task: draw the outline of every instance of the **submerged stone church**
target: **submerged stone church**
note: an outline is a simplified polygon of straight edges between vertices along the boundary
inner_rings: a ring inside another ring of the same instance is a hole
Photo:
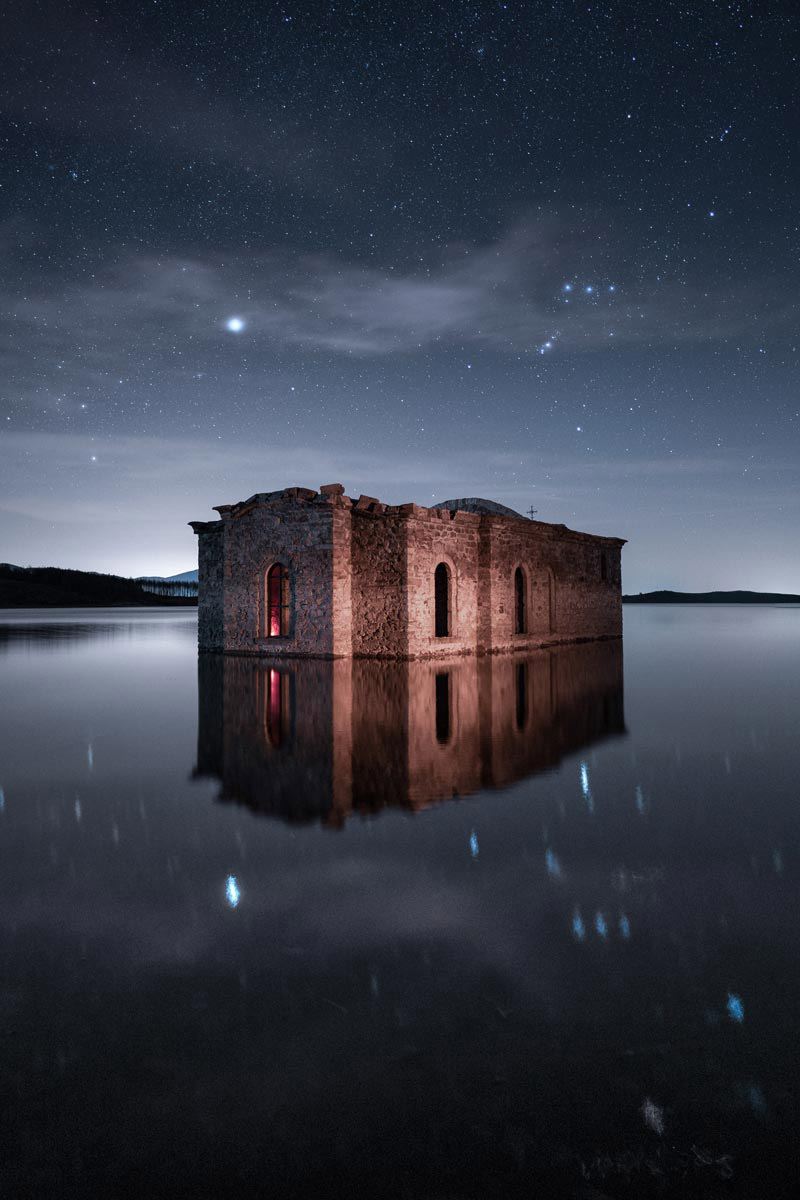
[[[387,505],[372,497],[347,498],[340,483],[313,489],[295,487],[254,495],[244,502],[216,507],[220,520],[190,523],[199,539],[199,649],[274,656],[420,658],[530,649],[551,644],[621,636],[622,629],[620,557],[624,540],[572,531],[565,526],[534,521],[496,503],[476,498],[449,500],[428,509],[415,504]]]

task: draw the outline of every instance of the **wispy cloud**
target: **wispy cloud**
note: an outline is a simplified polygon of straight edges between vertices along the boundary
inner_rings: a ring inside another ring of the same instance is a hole
[[[611,222],[576,229],[552,219],[518,223],[493,245],[444,248],[437,263],[415,271],[359,265],[330,255],[315,256],[283,249],[250,256],[203,253],[186,256],[131,255],[120,251],[88,278],[38,273],[16,288],[0,287],[0,328],[6,397],[27,400],[50,395],[56,389],[101,390],[109,373],[132,371],[141,384],[156,378],[166,383],[184,374],[190,362],[200,371],[225,369],[221,353],[233,341],[250,362],[268,361],[271,355],[293,349],[368,360],[457,346],[519,355],[562,354],[750,338],[789,328],[794,307],[751,281],[745,289],[727,292],[724,303],[701,284],[638,277],[630,264],[632,249]],[[244,323],[241,334],[228,333],[224,322],[234,314]],[[610,263],[623,264],[615,275]]]

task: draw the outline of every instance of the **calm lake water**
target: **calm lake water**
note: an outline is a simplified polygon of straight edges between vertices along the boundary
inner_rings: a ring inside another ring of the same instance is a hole
[[[9,612],[0,615],[0,807],[2,975],[2,1196],[348,1196],[412,1198],[730,1196],[796,1195],[800,986],[800,749],[800,609],[627,607],[624,643],[571,647],[522,658],[407,665],[298,663],[289,671],[247,659],[197,658],[195,614],[173,610]]]

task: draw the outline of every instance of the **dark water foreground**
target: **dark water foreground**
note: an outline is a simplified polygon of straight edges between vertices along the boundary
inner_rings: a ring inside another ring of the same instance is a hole
[[[800,613],[791,609],[626,609],[624,654],[610,642],[520,657],[409,665],[298,663],[288,670],[245,659],[204,658],[197,669],[194,614],[175,612],[5,613],[0,620],[0,913],[2,924],[2,1196],[22,1196],[518,1197],[785,1196],[796,1194],[800,988],[800,925],[798,921]]]

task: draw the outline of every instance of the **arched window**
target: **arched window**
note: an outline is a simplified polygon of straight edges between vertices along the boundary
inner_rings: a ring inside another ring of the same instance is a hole
[[[286,637],[289,633],[290,605],[289,574],[288,570],[282,563],[274,563],[267,573],[266,586],[267,611],[266,632],[268,637]]]
[[[435,713],[436,739],[441,745],[446,743],[450,740],[451,726],[450,681],[450,672],[437,673],[435,680]]]
[[[451,614],[450,589],[450,573],[447,565],[441,561],[436,567],[434,577],[435,621],[435,637],[446,637],[450,635]]]
[[[514,574],[514,633],[523,634],[527,632],[526,611],[527,607],[526,598],[526,579],[522,568],[518,566]]]

